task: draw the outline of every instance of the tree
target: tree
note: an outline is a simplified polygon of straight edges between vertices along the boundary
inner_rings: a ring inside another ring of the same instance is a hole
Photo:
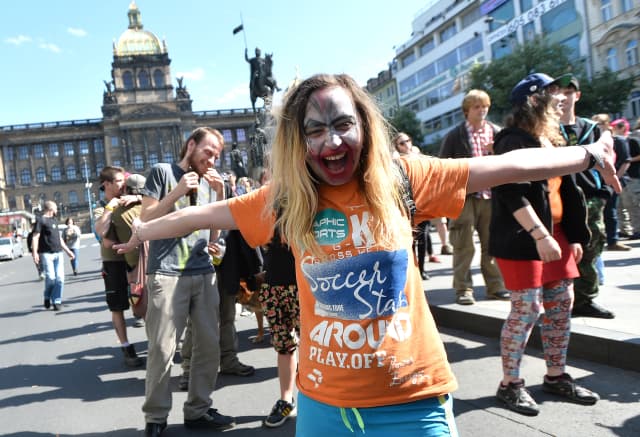
[[[410,136],[413,140],[414,144],[419,145],[423,142],[423,135],[421,129],[421,124],[416,115],[411,109],[402,106],[395,114],[392,119],[388,120],[395,132],[404,132]]]
[[[485,64],[479,64],[473,67],[470,73],[469,89],[483,89],[490,95],[492,103],[491,112],[491,118],[499,123],[512,107],[509,100],[511,90],[518,82],[529,74],[535,72],[543,72],[553,77],[571,71],[578,76],[582,76],[572,64],[569,57],[571,51],[565,46],[558,43],[550,43],[541,36],[524,44],[515,46],[513,53]]]
[[[581,95],[580,99],[576,105],[576,113],[586,116],[594,115],[598,113],[617,114],[623,111],[626,104],[633,85],[633,80],[620,80],[617,73],[606,69],[595,75],[591,82],[585,81],[580,81]]]
[[[579,79],[582,94],[576,108],[578,114],[591,115],[597,113],[607,113],[614,114],[622,111],[632,87],[632,81],[619,79],[617,73],[606,70],[596,74],[590,82],[586,76],[583,62],[570,58],[571,50],[560,43],[551,43],[541,36],[522,45],[517,45],[512,53],[489,63],[476,65],[470,72],[469,89],[482,89],[488,92],[492,101],[490,117],[499,123],[512,107],[509,101],[511,89],[522,79],[532,72],[543,72],[554,77],[570,72]]]

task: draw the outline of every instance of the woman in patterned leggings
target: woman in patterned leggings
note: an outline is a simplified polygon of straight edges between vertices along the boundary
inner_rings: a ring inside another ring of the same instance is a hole
[[[576,264],[582,256],[582,244],[587,244],[590,238],[586,223],[586,210],[583,198],[571,175],[545,180],[503,185],[493,188],[492,220],[490,230],[490,253],[495,257],[504,279],[506,287],[511,293],[511,310],[501,331],[501,347],[503,378],[497,391],[497,398],[510,409],[525,415],[538,415],[538,407],[519,374],[521,361],[529,336],[543,309],[542,322],[540,328],[547,370],[542,387],[544,391],[560,395],[578,403],[591,405],[598,401],[598,395],[576,384],[565,371],[573,298],[573,279],[579,275]],[[497,155],[519,148],[553,147],[562,143],[558,126],[561,104],[566,98],[560,91],[562,77],[555,80],[545,74],[533,74],[520,81],[512,91],[511,98],[513,110],[505,122],[505,128],[495,137],[494,150]]]

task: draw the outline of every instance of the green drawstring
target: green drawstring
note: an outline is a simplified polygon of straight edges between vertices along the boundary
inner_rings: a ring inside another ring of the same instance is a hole
[[[356,408],[350,408],[355,417],[358,425],[364,435],[365,432],[364,422],[359,412]],[[350,430],[353,434],[355,432],[349,421],[345,408],[340,408],[341,417],[346,428]]]

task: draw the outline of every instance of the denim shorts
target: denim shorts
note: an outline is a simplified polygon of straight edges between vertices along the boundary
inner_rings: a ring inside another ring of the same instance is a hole
[[[345,435],[354,436],[363,435],[367,437],[409,436],[413,437],[458,436],[457,430],[454,419],[452,406],[453,402],[451,395],[439,396],[402,404],[377,407],[357,408],[341,408],[328,405],[314,400],[299,392],[298,397],[298,412],[296,420],[296,437],[323,437],[330,435],[335,437]]]

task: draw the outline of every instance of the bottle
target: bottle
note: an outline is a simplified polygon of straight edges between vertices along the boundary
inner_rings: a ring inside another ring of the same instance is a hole
[[[221,238],[218,239],[216,243],[219,247],[219,252],[221,252],[217,255],[213,255],[212,258],[213,265],[216,266],[220,265],[222,261],[226,251],[226,243],[225,239],[221,237]]]

